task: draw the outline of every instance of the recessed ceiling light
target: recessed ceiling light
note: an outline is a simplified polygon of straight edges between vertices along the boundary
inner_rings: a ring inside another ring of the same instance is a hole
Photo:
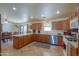
[[[59,14],[60,12],[58,9],[56,13]]]
[[[29,17],[32,18],[33,18],[33,16]]]
[[[46,18],[46,17],[43,13],[41,16],[42,18]]]
[[[11,8],[14,10],[16,10],[16,7]]]

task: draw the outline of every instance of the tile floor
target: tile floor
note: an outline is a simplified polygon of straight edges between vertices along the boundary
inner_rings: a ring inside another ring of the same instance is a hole
[[[56,46],[48,44],[37,42],[33,42],[27,45],[20,49],[15,49],[13,48],[13,44],[11,40],[9,42],[5,43],[2,42],[1,44],[2,46],[2,56],[64,56],[63,50],[64,49],[59,46]]]

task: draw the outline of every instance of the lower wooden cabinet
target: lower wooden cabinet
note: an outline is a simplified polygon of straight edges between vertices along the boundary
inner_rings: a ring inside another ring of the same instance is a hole
[[[33,41],[37,41],[38,34],[33,34],[32,37]]]
[[[36,36],[36,41],[48,43],[50,43],[50,35],[38,34]]]
[[[25,40],[23,41],[25,46],[27,43],[27,39],[25,35],[23,38]]]
[[[73,44],[70,44],[70,45],[70,56],[77,56],[78,54],[78,49],[71,45]]]
[[[13,39],[13,47],[15,48],[19,48],[18,45],[19,47],[18,40],[20,38],[16,37],[11,38]]]
[[[44,42],[49,43],[50,43],[51,37],[50,39],[50,35],[44,35]]]
[[[78,57],[79,55],[79,47],[78,49]]]
[[[63,48],[65,48],[65,45],[63,40],[63,36],[57,36],[57,39],[58,45],[62,47]]]
[[[38,34],[32,34],[34,35],[21,36],[13,36],[13,47],[16,48],[20,48],[34,41],[42,42],[46,43],[50,43],[50,35]]]
[[[31,43],[33,40],[30,38],[33,36],[30,35],[26,35],[28,36],[13,36],[13,47],[16,48],[20,48],[26,45],[27,44]]]
[[[63,45],[63,36],[57,36],[58,45],[61,45],[59,46]]]
[[[0,57],[1,55],[1,33],[0,35]]]
[[[18,42],[18,48],[19,48],[23,47],[24,43],[22,42],[24,41],[23,37],[19,37]]]

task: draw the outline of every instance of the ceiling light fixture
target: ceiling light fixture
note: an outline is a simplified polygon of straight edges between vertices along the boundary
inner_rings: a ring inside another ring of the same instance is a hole
[[[59,14],[60,12],[58,9],[56,13]]]
[[[16,10],[16,8],[14,7],[11,9]]]
[[[41,16],[42,18],[46,18],[46,17],[43,13]]]
[[[33,18],[33,16],[29,17],[32,18]]]

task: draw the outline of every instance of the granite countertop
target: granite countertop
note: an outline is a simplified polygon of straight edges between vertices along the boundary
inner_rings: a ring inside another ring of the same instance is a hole
[[[24,34],[15,34],[11,36],[22,36],[34,34],[39,34],[50,35],[62,36],[64,35],[58,35],[51,33],[26,33]]]
[[[25,34],[15,34],[11,36],[24,36],[34,34],[32,33],[27,33]]]

